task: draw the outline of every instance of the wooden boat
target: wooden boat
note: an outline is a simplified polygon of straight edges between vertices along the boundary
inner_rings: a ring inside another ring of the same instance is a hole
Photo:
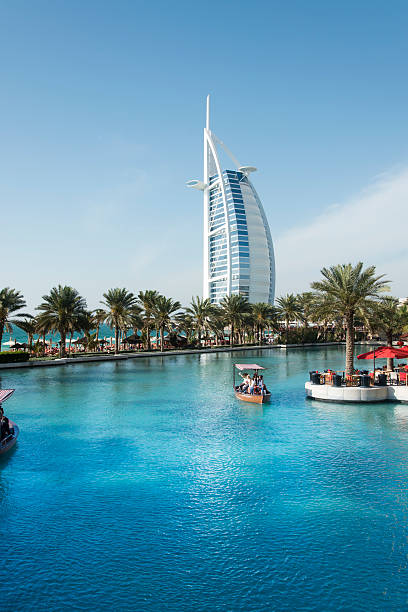
[[[0,439],[0,455],[5,453],[9,451],[15,444],[17,440],[19,433],[19,429],[17,425],[12,421],[8,418],[9,434]],[[3,416],[2,403],[10,397],[14,393],[14,389],[5,389],[0,391],[0,414]],[[0,437],[1,435],[1,428],[0,430]]]
[[[265,395],[257,394],[253,394],[253,395],[245,393],[242,393],[238,392],[235,388],[234,393],[235,391],[235,396],[236,398],[246,402],[253,403],[262,404],[267,402],[270,401],[271,395],[271,393],[263,394]]]
[[[5,453],[11,449],[15,444],[17,440],[19,433],[19,429],[17,425],[9,419],[10,432],[9,436],[0,441],[0,455]]]
[[[234,364],[233,375],[233,387],[236,398],[242,401],[253,403],[262,404],[270,401],[271,393],[269,392],[265,394],[257,393],[252,394],[244,393],[238,389],[235,383],[235,369],[242,371],[246,371],[250,370],[254,371],[254,374],[257,374],[259,370],[264,370],[265,368],[256,364]]]

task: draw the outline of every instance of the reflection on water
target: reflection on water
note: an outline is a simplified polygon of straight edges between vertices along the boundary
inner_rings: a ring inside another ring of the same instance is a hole
[[[304,383],[311,369],[343,369],[344,349],[332,348],[304,350],[271,350],[182,356],[4,372],[2,385],[18,389],[8,404],[8,415],[20,425],[19,444],[6,459],[0,459],[0,501],[2,533],[14,544],[4,550],[0,574],[0,600],[13,602],[7,609],[190,610],[393,610],[406,608],[408,435],[408,406],[397,404],[336,404],[305,400]],[[257,361],[267,367],[266,378],[273,400],[264,406],[236,401],[232,391],[232,369],[234,362]]]

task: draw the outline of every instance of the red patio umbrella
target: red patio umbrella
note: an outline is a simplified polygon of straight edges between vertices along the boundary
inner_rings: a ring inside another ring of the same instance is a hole
[[[400,359],[408,357],[408,349],[400,347],[396,348],[388,346],[381,346],[369,352],[361,354],[356,357],[359,359],[364,359],[387,358],[395,358]]]
[[[401,348],[403,347],[396,348],[388,346],[381,346],[369,352],[361,354],[356,357],[359,359],[373,359],[374,361],[373,367],[375,372],[375,358],[391,358],[402,359],[408,357],[408,347]]]

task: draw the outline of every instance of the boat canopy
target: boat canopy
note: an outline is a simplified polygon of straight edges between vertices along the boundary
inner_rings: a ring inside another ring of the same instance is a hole
[[[235,367],[239,370],[241,371],[246,370],[264,370],[265,368],[256,364],[235,364]]]
[[[14,389],[2,389],[4,390],[0,390],[0,404],[6,400],[14,393]]]

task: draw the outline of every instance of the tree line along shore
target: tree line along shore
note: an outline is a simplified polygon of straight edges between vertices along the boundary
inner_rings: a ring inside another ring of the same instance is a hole
[[[306,343],[340,341],[346,341],[346,373],[353,373],[354,342],[378,335],[385,337],[389,345],[408,328],[408,307],[397,298],[383,294],[389,290],[389,281],[382,275],[378,275],[374,266],[365,267],[360,261],[357,265],[343,264],[321,269],[321,279],[311,283],[310,290],[299,294],[290,293],[276,299],[275,305],[264,303],[249,303],[244,296],[237,294],[224,297],[218,306],[197,296],[185,307],[178,301],[160,294],[157,290],[143,290],[136,294],[124,288],[114,288],[105,292],[98,308],[89,311],[85,298],[73,287],[60,285],[53,287],[36,308],[36,315],[23,312],[26,304],[23,294],[18,290],[7,287],[0,290],[0,346],[5,332],[12,332],[14,324],[27,333],[27,356],[37,357],[46,355],[46,335],[59,333],[59,357],[66,357],[70,350],[66,345],[76,331],[82,334],[81,344],[87,353],[100,352],[104,341],[99,336],[100,326],[106,324],[114,330],[115,336],[114,352],[119,354],[121,347],[138,346],[147,352],[152,350],[152,332],[155,331],[155,347],[162,351],[166,348],[197,348],[208,346],[263,344],[267,341],[279,343]],[[35,334],[40,337],[34,342]]]

